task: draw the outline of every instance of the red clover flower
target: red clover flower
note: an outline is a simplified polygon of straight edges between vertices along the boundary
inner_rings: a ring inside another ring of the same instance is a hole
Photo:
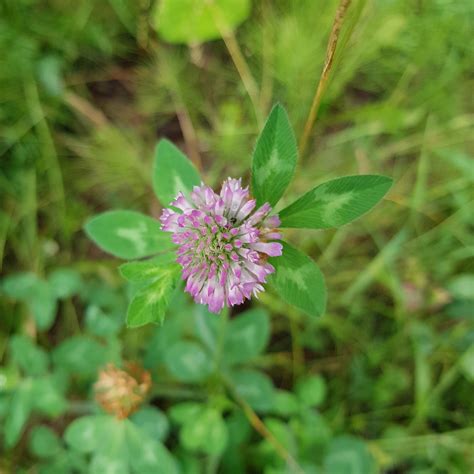
[[[272,241],[281,239],[281,235],[276,228],[281,224],[277,215],[268,216],[272,209],[267,202],[255,211],[256,199],[251,199],[248,187],[242,188],[241,179],[228,179],[223,183],[220,194],[216,194],[211,188],[203,184],[194,187],[189,200],[181,192],[170,205],[174,207],[164,209],[160,218],[162,230],[173,233],[172,241],[179,246],[177,262],[182,266],[182,278],[187,281],[185,289],[199,304],[207,304],[211,312],[217,313],[225,306],[231,306],[240,304],[261,292],[267,276],[275,271],[274,267],[266,261],[268,256],[274,257],[282,255],[282,244]]]

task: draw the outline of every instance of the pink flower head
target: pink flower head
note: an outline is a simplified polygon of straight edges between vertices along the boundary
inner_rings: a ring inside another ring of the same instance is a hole
[[[280,256],[282,252],[282,244],[270,241],[281,239],[281,234],[275,229],[281,224],[277,215],[269,216],[271,207],[267,202],[255,211],[256,201],[250,198],[248,187],[242,189],[241,180],[228,178],[223,184],[220,194],[216,194],[211,188],[203,184],[194,187],[188,201],[181,192],[170,205],[180,211],[170,208],[164,209],[160,218],[163,230],[173,233],[172,239],[179,247],[177,251],[177,261],[182,267],[182,279],[187,280],[185,290],[192,295],[197,303],[208,305],[210,311],[217,313],[225,306],[233,306],[241,303],[262,291],[267,276],[276,270],[266,260],[267,256]]]

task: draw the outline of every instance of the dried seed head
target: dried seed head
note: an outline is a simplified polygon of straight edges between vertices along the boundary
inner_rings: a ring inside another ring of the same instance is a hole
[[[151,378],[150,373],[134,363],[126,363],[122,369],[110,364],[100,371],[98,379],[94,386],[95,396],[96,400],[105,411],[114,415],[120,419],[126,418],[135,411],[143,402],[151,386]]]

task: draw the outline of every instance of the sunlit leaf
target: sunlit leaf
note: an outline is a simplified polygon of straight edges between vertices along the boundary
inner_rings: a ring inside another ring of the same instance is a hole
[[[27,380],[22,383],[15,392],[14,396],[12,396],[9,406],[7,416],[4,422],[3,430],[4,432],[4,439],[6,447],[11,448],[17,443],[23,431],[25,425],[32,410],[33,393],[31,380]]]
[[[267,313],[262,309],[253,309],[241,314],[230,322],[227,330],[223,354],[224,358],[228,363],[232,364],[245,361],[251,359],[261,353],[267,345],[270,332],[269,318]]]
[[[270,410],[273,405],[275,392],[272,381],[268,376],[257,371],[253,370],[242,370],[233,373],[231,381],[238,395],[242,397],[251,407],[258,411],[265,412]]]
[[[29,441],[29,448],[31,453],[36,456],[42,458],[47,458],[55,456],[61,451],[61,447],[59,439],[57,435],[50,427],[43,425],[38,425],[33,428],[30,434]]]
[[[171,43],[183,43],[192,44],[220,38],[221,33],[236,27],[248,17],[250,10],[250,0],[215,0],[211,2],[204,0],[161,0],[158,5],[153,18],[153,22],[159,34],[167,41]]]
[[[163,444],[156,440],[151,438],[144,432],[128,420],[124,420],[126,428],[126,449],[128,453],[128,460],[133,470],[136,474],[147,473],[157,473],[162,472],[168,474],[178,474],[178,468],[176,462],[173,457]]]
[[[342,226],[356,219],[367,212],[379,202],[391,187],[393,180],[388,177],[376,175],[362,175],[358,176],[349,176],[335,179],[322,184],[311,190],[289,206],[278,213],[282,222],[281,227],[311,228],[318,229]]]
[[[48,369],[49,362],[47,353],[43,349],[36,345],[34,343],[31,339],[24,335],[16,334],[18,335],[13,336],[10,342],[10,349],[13,360],[17,363],[24,373],[34,376],[42,375],[46,373]]]
[[[156,147],[153,171],[153,187],[156,195],[160,201],[164,206],[168,206],[176,197],[179,191],[185,194],[190,193],[193,187],[200,184],[201,180],[199,173],[192,163],[174,144],[163,138]]]
[[[228,435],[227,428],[221,415],[215,408],[205,407],[194,418],[187,420],[182,429],[180,435],[182,445],[191,451],[203,452],[209,454],[221,454],[227,445]]]
[[[283,255],[279,257],[274,257],[269,259],[270,263],[275,267],[276,271],[269,279],[270,283],[274,286],[281,298],[312,316],[320,316],[324,313],[326,304],[326,290],[323,275],[312,259],[287,243],[283,241]]]
[[[374,474],[376,470],[375,462],[367,448],[364,442],[356,438],[349,436],[343,436],[334,439],[330,444],[328,453],[324,461],[325,472],[332,474]]]
[[[295,388],[297,396],[304,405],[309,406],[317,406],[321,404],[324,400],[326,395],[326,385],[325,381],[322,376],[318,375],[310,375],[298,380]]]
[[[162,254],[148,260],[142,261],[128,262],[123,264],[118,268],[122,276],[129,281],[134,282],[139,282],[139,281],[155,279],[160,277],[164,267],[166,267],[175,262],[176,258],[175,253],[171,253]]]
[[[169,429],[169,423],[165,414],[157,408],[152,406],[145,406],[131,416],[130,419],[140,430],[147,434],[150,439],[161,441],[167,437]]]
[[[81,275],[75,270],[68,268],[58,268],[48,275],[48,281],[55,296],[61,299],[67,298],[80,292],[82,285]]]
[[[1,288],[2,292],[13,298],[26,303],[31,311],[40,330],[48,330],[54,322],[57,307],[56,296],[50,284],[32,273],[18,273],[9,276],[2,280]]]
[[[209,376],[213,369],[213,361],[205,350],[199,345],[192,342],[180,341],[173,345],[168,351],[166,358],[166,364],[171,373],[179,380],[186,382],[194,382],[203,380]]]
[[[259,205],[268,202],[273,206],[278,202],[293,177],[298,153],[295,137],[286,112],[282,106],[276,105],[271,112],[263,129],[257,141],[252,160],[252,191]]]
[[[55,365],[69,372],[86,376],[95,374],[98,368],[105,364],[108,360],[106,347],[89,336],[74,336],[64,341],[56,347],[53,353],[53,361]]]
[[[179,268],[175,263],[166,267],[161,268],[158,279],[154,281],[138,291],[129,305],[127,313],[127,327],[138,327],[150,323],[157,323],[161,324],[164,320],[166,311],[172,294],[176,286],[179,276]]]
[[[127,259],[132,259],[145,257],[171,249],[175,246],[171,241],[169,233],[162,232],[159,221],[135,211],[119,210],[105,212],[94,217],[86,223],[85,228],[87,235],[103,250],[117,257]]]

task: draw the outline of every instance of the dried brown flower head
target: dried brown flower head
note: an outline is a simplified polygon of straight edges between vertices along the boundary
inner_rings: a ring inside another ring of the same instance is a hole
[[[107,412],[113,414],[120,419],[126,418],[135,411],[143,402],[151,386],[151,377],[150,373],[134,363],[126,363],[122,369],[110,364],[100,371],[98,379],[94,386],[95,396],[96,400],[103,409]]]

